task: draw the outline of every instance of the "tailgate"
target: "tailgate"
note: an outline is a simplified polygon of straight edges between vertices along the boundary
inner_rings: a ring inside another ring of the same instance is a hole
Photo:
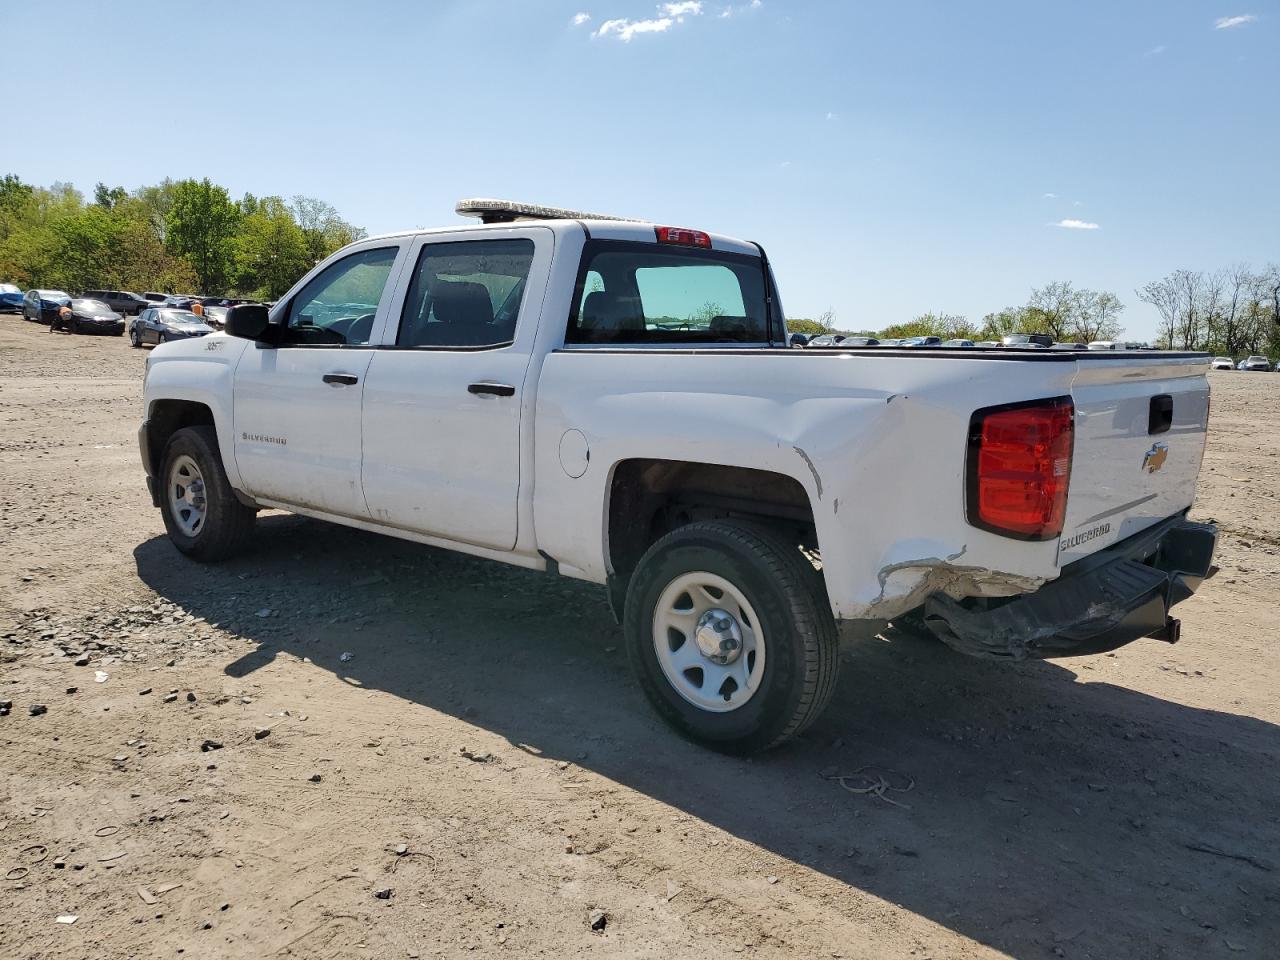
[[[1205,446],[1209,404],[1208,357],[1163,357],[1157,356],[1081,357],[1070,389],[1075,407],[1075,437],[1065,523],[1059,544],[1058,565],[1063,566],[1123,539],[1191,506]]]

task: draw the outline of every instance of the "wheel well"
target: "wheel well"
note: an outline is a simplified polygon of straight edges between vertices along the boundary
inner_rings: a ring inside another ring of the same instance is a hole
[[[151,405],[147,428],[148,452],[152,476],[158,475],[164,450],[171,436],[180,429],[191,426],[204,425],[213,426],[215,422],[211,409],[206,405],[192,401],[178,400],[159,400]]]
[[[635,459],[619,462],[614,471],[608,505],[608,560],[614,579],[625,584],[641,556],[652,543],[670,531],[697,520],[733,518],[759,520],[784,533],[797,544],[817,550],[813,511],[806,491],[795,478],[774,472],[749,468],[683,461]]]

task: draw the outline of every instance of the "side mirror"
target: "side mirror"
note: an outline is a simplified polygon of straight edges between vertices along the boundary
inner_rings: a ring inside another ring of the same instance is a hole
[[[231,307],[228,311],[224,323],[224,331],[232,336],[266,343],[269,326],[269,313],[267,307],[260,304],[242,304]]]

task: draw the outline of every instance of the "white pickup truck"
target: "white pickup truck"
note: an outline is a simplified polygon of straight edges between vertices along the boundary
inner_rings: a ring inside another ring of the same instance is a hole
[[[176,548],[199,561],[220,561],[249,545],[258,509],[279,509],[607,586],[638,681],[661,715],[689,737],[739,753],[774,746],[804,729],[826,705],[836,683],[838,638],[912,620],[965,654],[1014,659],[1095,653],[1145,636],[1176,641],[1179,627],[1168,612],[1209,574],[1217,530],[1188,520],[1205,445],[1209,403],[1204,354],[1022,349],[788,349],[783,308],[761,246],[705,232],[494,201],[459,204],[483,223],[362,239],[319,264],[273,307],[233,307],[223,333],[159,346],[149,357],[140,445],[151,494]]]

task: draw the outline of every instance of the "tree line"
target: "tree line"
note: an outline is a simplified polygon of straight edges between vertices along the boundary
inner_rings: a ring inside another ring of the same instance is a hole
[[[1237,357],[1249,354],[1280,355],[1280,265],[1272,264],[1258,271],[1247,265],[1237,265],[1214,272],[1179,270],[1136,291],[1137,298],[1155,307],[1160,316],[1160,333],[1154,344],[1157,348],[1195,350]],[[1077,288],[1071,281],[1056,281],[1032,290],[1025,304],[986,314],[978,324],[960,315],[932,311],[879,330],[846,331],[851,335],[874,336],[881,339],[923,336],[995,342],[1012,333],[1042,333],[1061,343],[1120,339],[1124,331],[1119,317],[1125,306],[1114,293]],[[812,335],[841,332],[830,309],[815,319],[788,318],[788,330]]]
[[[131,191],[98,183],[90,200],[68,183],[56,183],[46,188],[25,183],[12,174],[0,178],[0,279],[27,288],[155,290],[276,299],[317,262],[344,245],[365,236],[365,231],[343,220],[330,204],[314,198],[245,195],[234,201],[225,188],[205,179],[166,180]]]
[[[1202,350],[1234,357],[1246,354],[1280,355],[1280,265],[1273,264],[1258,272],[1243,263],[1212,272],[1178,270],[1161,279],[1147,284],[1137,292],[1140,299],[1152,305],[1160,315],[1160,345],[1174,349]]]

